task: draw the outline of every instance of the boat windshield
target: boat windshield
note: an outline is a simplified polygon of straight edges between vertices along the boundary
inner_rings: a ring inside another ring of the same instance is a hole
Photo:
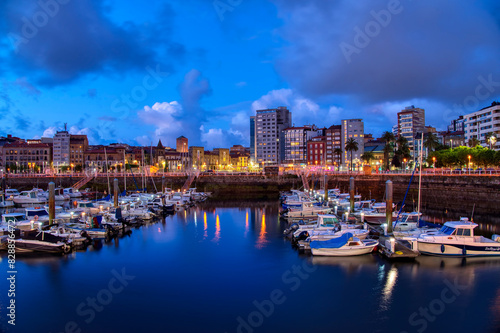
[[[333,224],[338,223],[338,219],[334,217],[327,217],[323,218],[323,225],[335,225]]]
[[[453,233],[455,230],[456,229],[451,227],[445,226],[443,226],[440,230],[440,232],[444,233],[448,235],[454,234]]]

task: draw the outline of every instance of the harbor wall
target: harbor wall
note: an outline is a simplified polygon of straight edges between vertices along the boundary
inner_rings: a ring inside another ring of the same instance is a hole
[[[474,209],[474,216],[485,216],[498,218],[500,214],[500,177],[494,176],[457,176],[434,175],[422,177],[421,206],[423,211],[428,215],[445,217],[470,216]],[[301,179],[293,175],[279,176],[251,175],[207,175],[196,178],[191,187],[196,187],[199,191],[212,192],[214,198],[223,200],[228,199],[278,199],[280,191],[303,188]],[[361,194],[363,198],[380,200],[384,199],[385,182],[390,179],[393,183],[395,203],[403,201],[410,179],[410,175],[354,175],[356,193]],[[68,187],[76,183],[81,177],[63,177],[51,178],[7,178],[8,186],[22,190],[30,189],[36,186],[47,190],[49,181],[54,181],[57,186]],[[329,175],[328,180],[328,188],[338,188],[343,192],[348,192],[350,175]],[[405,202],[407,209],[417,208],[418,196],[418,176],[413,179]],[[108,186],[107,177],[100,177],[93,180],[84,186],[102,192],[107,191]],[[165,186],[177,190],[181,188],[188,177],[165,177]],[[162,176],[148,178],[147,187],[149,191],[155,191],[153,180],[157,190],[161,190],[162,182]],[[127,190],[136,190],[136,185],[131,177],[127,177]],[[120,191],[124,190],[124,178],[119,176],[115,177],[111,176],[110,181],[112,187],[114,177],[119,180]],[[316,189],[323,185],[320,181],[324,177],[316,177],[314,183]],[[137,186],[141,187],[141,179],[136,177]],[[308,183],[312,183],[311,176]]]

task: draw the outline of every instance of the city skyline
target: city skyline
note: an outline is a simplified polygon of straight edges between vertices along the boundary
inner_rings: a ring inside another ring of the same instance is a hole
[[[3,50],[0,54],[3,75],[0,99],[1,133],[27,138],[51,137],[67,123],[71,134],[87,134],[90,145],[122,142],[133,145],[155,145],[160,138],[165,146],[173,146],[177,137],[183,135],[189,138],[191,145],[201,145],[209,149],[239,144],[250,146],[249,119],[257,110],[285,106],[293,113],[293,125],[315,124],[319,127],[339,125],[342,119],[363,118],[365,129],[376,137],[397,123],[397,113],[410,104],[426,110],[426,123],[444,131],[451,120],[485,107],[500,96],[500,69],[495,65],[500,53],[500,21],[493,1],[457,5],[449,0],[438,4],[427,2],[389,1],[376,4],[364,2],[355,5],[345,1],[330,3],[315,1],[304,4],[293,1],[190,1],[182,3],[155,1],[147,8],[135,1],[122,4],[95,0],[83,3],[62,0],[32,1],[4,1],[0,6],[4,24],[0,26]]]

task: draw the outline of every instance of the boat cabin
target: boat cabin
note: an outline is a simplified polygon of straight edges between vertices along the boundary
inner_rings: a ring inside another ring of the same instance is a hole
[[[27,198],[34,199],[38,199],[38,196],[36,191],[22,191],[19,195],[18,197],[21,198]]]
[[[340,223],[336,215],[332,214],[320,214],[319,216],[318,214],[318,219],[317,226],[320,227],[333,227],[339,224]]]
[[[14,223],[25,220],[25,215],[21,213],[10,213],[6,214],[3,214],[2,217],[2,223],[6,224],[10,223]]]
[[[95,208],[94,203],[90,201],[78,201],[77,204],[77,208],[83,209],[88,208]]]
[[[38,207],[29,207],[31,208],[26,208],[26,219],[32,219],[36,216],[38,216],[39,217],[48,215],[48,212],[44,209],[46,208]]]
[[[20,194],[18,190],[16,189],[5,189],[5,194],[6,198],[9,198],[11,196],[18,196]]]
[[[474,236],[473,229],[478,226],[476,223],[470,222],[466,218],[462,218],[460,221],[446,222],[440,230],[444,234],[452,236],[461,236],[472,237]]]

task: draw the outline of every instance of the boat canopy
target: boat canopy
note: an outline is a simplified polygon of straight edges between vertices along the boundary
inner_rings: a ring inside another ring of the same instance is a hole
[[[315,240],[310,242],[310,247],[315,249],[324,248],[332,248],[330,249],[340,248],[347,244],[349,241],[353,236],[353,234],[349,232],[348,232],[338,237],[327,240],[321,241],[315,241]]]

